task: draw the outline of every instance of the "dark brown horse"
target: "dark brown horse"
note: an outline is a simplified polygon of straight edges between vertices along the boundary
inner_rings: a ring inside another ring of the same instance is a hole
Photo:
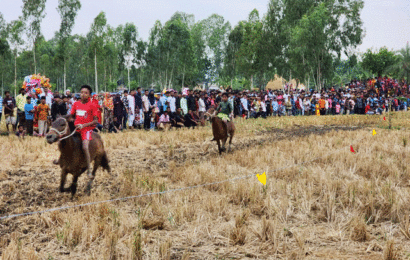
[[[51,128],[46,137],[47,142],[50,144],[59,141],[58,146],[61,153],[59,159],[53,163],[60,165],[61,173],[60,192],[71,192],[73,198],[77,189],[77,182],[78,178],[83,172],[87,170],[87,165],[84,152],[83,153],[81,135],[77,132],[71,136],[68,136],[76,130],[71,116],[67,116],[65,117],[59,117],[52,123]],[[100,165],[106,170],[110,172],[109,162],[105,151],[101,137],[97,133],[93,132],[92,139],[89,143],[90,158],[90,162],[94,161],[94,165],[91,176],[86,189],[87,194],[90,194],[91,186],[97,170]],[[73,182],[69,188],[64,188],[68,172],[73,175]]]
[[[222,120],[222,119],[217,116],[214,108],[210,108],[206,113],[207,116],[209,116],[209,119],[212,125],[213,134],[214,138],[212,141],[216,141],[218,145],[218,149],[219,153],[220,154],[227,149],[224,148],[228,138],[229,136],[229,144],[228,151],[232,150],[231,149],[232,139],[234,135],[235,130],[235,126],[232,120],[228,122],[225,124]],[[222,141],[222,146],[221,144]]]

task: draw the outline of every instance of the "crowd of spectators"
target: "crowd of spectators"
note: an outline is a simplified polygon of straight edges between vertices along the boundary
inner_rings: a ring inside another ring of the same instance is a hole
[[[384,114],[390,107],[393,111],[406,110],[410,103],[409,86],[406,81],[400,81],[386,77],[379,77],[364,81],[358,80],[353,80],[343,88],[325,88],[319,91],[294,89],[287,85],[282,90],[248,90],[240,91],[229,88],[219,91],[192,90],[184,87],[180,92],[171,89],[155,94],[153,90],[139,88],[121,93],[108,93],[92,94],[92,101],[99,110],[99,123],[95,130],[116,133],[124,129],[167,130],[171,128],[195,127],[205,125],[205,113],[212,107],[216,107],[221,101],[222,92],[227,92],[233,110],[230,117],[253,118],[275,116],[304,116],[317,115]],[[30,135],[45,136],[50,123],[60,115],[67,115],[79,96],[68,91],[62,95],[56,92],[34,98],[29,98],[22,89],[14,99],[7,90],[4,97],[0,97],[0,110],[3,115],[8,131],[12,130],[20,136],[26,134]]]

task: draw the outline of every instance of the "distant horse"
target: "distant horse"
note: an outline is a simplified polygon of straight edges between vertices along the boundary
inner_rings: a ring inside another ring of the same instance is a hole
[[[220,154],[227,149],[224,148],[228,138],[229,136],[229,144],[228,151],[232,150],[231,149],[232,139],[234,135],[235,129],[235,127],[233,121],[231,120],[225,124],[222,120],[222,119],[217,116],[215,110],[212,106],[206,113],[206,115],[210,117],[209,119],[212,125],[213,134],[214,138],[212,141],[216,141],[218,145],[218,149],[219,153]],[[222,147],[221,144],[221,140],[222,142]]]
[[[49,144],[59,141],[58,146],[61,153],[59,159],[53,163],[59,164],[61,169],[61,179],[59,191],[62,192],[71,192],[73,198],[77,189],[77,180],[80,175],[87,170],[87,165],[84,152],[83,153],[81,135],[77,132],[71,136],[71,133],[76,130],[71,116],[66,116],[64,117],[58,117],[52,124],[49,133],[47,134],[46,139]],[[89,143],[90,163],[94,160],[94,166],[92,172],[92,176],[87,185],[86,191],[88,195],[90,194],[91,186],[97,170],[100,165],[109,172],[111,172],[108,160],[101,137],[97,133],[93,132],[92,135],[92,139]],[[73,182],[69,188],[64,188],[68,172],[73,175]]]

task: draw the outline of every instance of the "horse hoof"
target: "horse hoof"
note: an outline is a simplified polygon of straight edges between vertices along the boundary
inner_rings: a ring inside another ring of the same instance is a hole
[[[90,181],[87,185],[85,192],[89,197],[91,193],[91,183]]]

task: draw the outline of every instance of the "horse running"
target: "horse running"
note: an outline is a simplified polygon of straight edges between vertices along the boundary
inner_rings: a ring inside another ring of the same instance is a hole
[[[53,163],[60,165],[61,171],[61,179],[59,191],[62,192],[71,192],[73,198],[77,189],[77,180],[80,175],[87,170],[87,164],[85,159],[85,155],[82,149],[82,142],[80,134],[76,132],[73,135],[69,134],[76,130],[71,116],[66,116],[64,117],[58,117],[52,124],[49,133],[47,134],[46,139],[49,144],[59,141],[58,146],[61,153],[59,159]],[[101,136],[94,132],[92,134],[92,139],[89,144],[90,158],[90,162],[94,161],[94,166],[92,172],[92,176],[87,185],[86,191],[88,195],[90,194],[91,186],[97,170],[100,165],[109,172],[111,172],[107,155],[104,149],[104,147]],[[73,175],[73,182],[69,188],[64,188],[68,172]]]
[[[212,125],[213,134],[214,138],[212,141],[216,141],[218,145],[218,149],[219,153],[220,154],[227,149],[224,148],[228,138],[229,136],[229,142],[228,153],[231,149],[232,139],[234,135],[235,130],[235,126],[232,120],[231,120],[225,124],[222,120],[222,119],[217,116],[214,108],[210,108],[206,113],[206,114],[211,117],[209,119]],[[221,143],[222,141],[222,145],[221,147]]]

